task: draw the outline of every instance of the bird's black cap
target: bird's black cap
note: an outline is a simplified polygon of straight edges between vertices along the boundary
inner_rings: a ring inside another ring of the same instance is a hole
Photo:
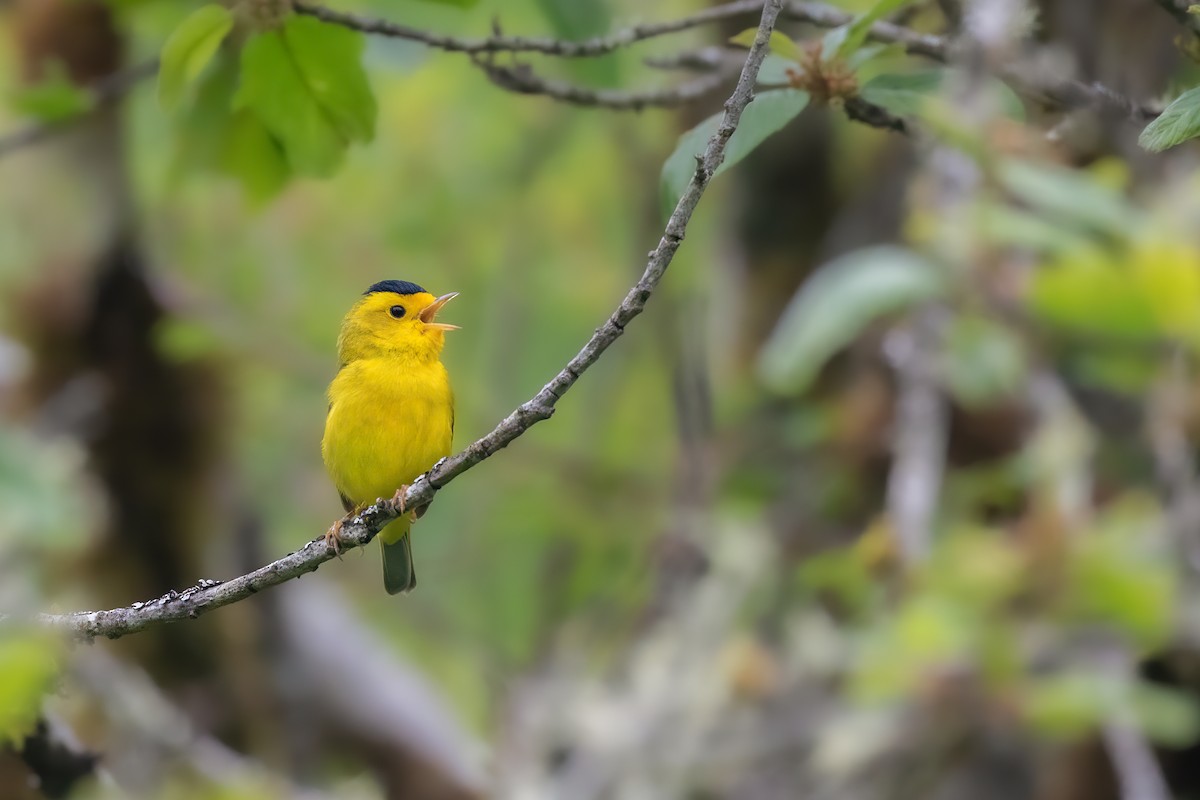
[[[417,284],[406,281],[394,280],[385,280],[376,283],[369,287],[364,293],[364,295],[380,292],[389,292],[401,295],[409,295],[426,292],[426,290]]]

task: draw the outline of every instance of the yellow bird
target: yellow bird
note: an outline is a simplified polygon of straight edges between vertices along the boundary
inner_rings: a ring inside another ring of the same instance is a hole
[[[435,321],[437,313],[457,292],[435,297],[419,286],[406,281],[388,280],[373,284],[344,317],[338,340],[339,370],[328,390],[329,405],[322,445],[323,460],[347,511],[358,511],[380,498],[393,497],[401,502],[409,484],[450,453],[454,423],[454,398],[446,369],[440,361],[445,331],[459,327]],[[416,586],[409,535],[412,524],[424,508],[402,515],[379,532],[383,556],[384,585],[390,595],[410,590]],[[326,535],[326,541],[337,549],[342,524],[339,520]]]

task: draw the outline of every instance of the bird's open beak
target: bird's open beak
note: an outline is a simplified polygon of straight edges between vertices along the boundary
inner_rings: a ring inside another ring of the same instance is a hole
[[[436,322],[435,319],[437,314],[443,306],[451,300],[458,296],[458,292],[452,292],[441,296],[428,306],[418,312],[418,318],[429,327],[434,329],[446,331],[459,329],[459,326],[450,324]]]

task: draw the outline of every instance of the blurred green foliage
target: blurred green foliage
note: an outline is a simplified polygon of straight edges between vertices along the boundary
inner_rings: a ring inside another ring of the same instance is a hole
[[[72,82],[61,62],[52,60],[45,68],[46,74],[39,83],[14,90],[11,97],[11,106],[16,111],[46,123],[64,122],[85,112],[91,107],[92,101],[88,93]]]
[[[957,116],[947,96],[965,76],[949,69],[915,69],[892,48],[864,44],[869,21],[910,4],[884,0],[822,38],[824,59],[844,65],[869,101],[918,120],[979,172],[978,190],[946,208],[917,182],[898,243],[853,249],[808,271],[762,349],[737,352],[732,310],[744,299],[721,257],[724,182],[716,183],[649,315],[584,378],[553,419],[441,494],[413,537],[424,586],[400,604],[378,592],[376,557],[353,555],[321,572],[338,581],[381,636],[425,670],[481,732],[496,725],[509,683],[565,642],[588,672],[618,660],[655,593],[656,546],[684,523],[760,571],[729,614],[742,629],[823,621],[815,661],[839,677],[847,701],[869,711],[933,703],[960,682],[1039,736],[1079,738],[1124,712],[1153,740],[1178,746],[1196,739],[1200,712],[1182,692],[1106,666],[1112,651],[1135,660],[1170,644],[1184,595],[1165,505],[1136,484],[1105,487],[1109,495],[1074,516],[1062,507],[1104,441],[1073,408],[1040,414],[1004,454],[973,464],[951,463],[941,493],[930,559],[900,566],[892,523],[878,507],[877,458],[894,422],[876,407],[894,399],[890,384],[829,399],[836,357],[920,309],[937,310],[940,347],[932,368],[957,411],[982,413],[1023,401],[1051,365],[1076,380],[1129,395],[1148,390],[1164,365],[1127,347],[1169,345],[1200,355],[1200,250],[1194,236],[1194,180],[1149,198],[1128,192],[1124,165],[1101,161],[1086,171],[1048,163],[1034,146],[997,144],[1026,118],[1021,100],[996,80],[981,92],[997,110],[996,129],[981,133]],[[457,445],[475,440],[558,371],[629,288],[721,120],[719,112],[687,130],[665,114],[624,117],[499,92],[469,62],[294,16],[261,30],[235,31],[224,8],[123,3],[137,55],[163,54],[157,97],[134,93],[128,113],[131,162],[148,245],[173,312],[153,331],[158,352],[181,363],[211,358],[229,375],[227,485],[264,521],[273,555],[315,537],[341,512],[317,452],[340,317],[367,285],[384,278],[412,279],[437,293],[462,292],[445,319],[461,325],[444,354],[458,394]],[[3,430],[0,436],[0,594],[13,608],[38,608],[60,596],[49,590],[91,528],[79,453],[54,441]],[[31,281],[31,266],[87,253],[88,228],[74,219],[70,178],[14,161],[1,163],[0,280],[6,289]],[[484,36],[497,12],[513,30],[582,39],[608,31],[618,16],[606,2],[486,0],[468,14],[462,2],[404,5],[407,25]],[[60,643],[25,629],[0,627],[0,739],[21,736],[56,677]],[[805,113],[812,99],[792,74],[810,51],[780,34],[767,62],[760,91],[730,142],[722,173]],[[681,434],[683,368],[690,337],[698,340],[715,406],[701,448]],[[16,114],[58,121],[83,110],[86,98],[54,71],[42,86],[8,91]],[[652,76],[636,55],[622,52],[561,71],[586,83],[623,85]],[[770,566],[758,550],[769,517],[794,514],[803,554]],[[682,508],[704,446],[728,459],[699,511]],[[833,121],[836,142],[860,170],[882,141]],[[1167,114],[1146,132],[1156,150],[1195,133]],[[254,797],[258,787],[185,788],[167,797]],[[999,264],[1020,278],[989,294]],[[232,528],[214,527],[212,549],[228,548]],[[852,544],[817,548],[828,528]],[[695,5],[670,1],[656,11],[665,18]],[[57,220],[23,209],[65,205]],[[86,606],[80,588],[60,595]]]
[[[1139,145],[1153,152],[1162,151],[1200,135],[1200,86],[1187,90],[1169,104],[1163,113],[1147,124],[1139,138]]]

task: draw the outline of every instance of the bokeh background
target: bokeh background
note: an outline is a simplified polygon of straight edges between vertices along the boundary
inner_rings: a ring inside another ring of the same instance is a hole
[[[710,188],[650,308],[559,405],[555,416],[444,490],[414,533],[419,590],[388,598],[372,546],[291,583],[201,618],[85,647],[9,621],[0,638],[0,798],[569,797],[1187,798],[1199,793],[1195,584],[1198,492],[1192,474],[1196,403],[1191,367],[1200,337],[1200,189],[1195,145],[1152,156],[1136,146],[1140,124],[1110,110],[1066,108],[1027,93],[1007,115],[982,83],[945,88],[959,115],[930,116],[931,139],[867,127],[815,103]],[[379,104],[377,132],[326,179],[296,178],[269,197],[212,168],[203,116],[161,108],[150,79],[36,144],[0,156],[0,613],[116,607],[251,570],[317,537],[342,512],[318,455],[339,319],[367,285],[389,277],[456,292],[445,358],[458,395],[456,446],[469,444],[554,376],[626,293],[663,230],[660,172],[681,134],[718,109],[732,83],[686,107],[633,112],[574,107],[497,88],[468,58],[370,36],[364,60]],[[151,58],[197,3],[13,0],[0,4],[0,132],[55,116],[63,73],[84,86]],[[1095,80],[1150,106],[1193,80],[1186,29],[1150,0],[1044,0],[1030,5],[974,0],[981,13],[1012,4],[1013,29],[979,45],[993,62],[1022,60],[1055,79]],[[398,0],[335,5],[459,36],[522,32],[574,39],[701,10],[702,2],[483,0],[472,9]],[[593,60],[521,59],[559,80],[620,91],[682,80],[644,61],[724,41],[758,21],[755,12]],[[954,1],[908,6],[898,22],[952,36],[963,21]],[[906,258],[938,266],[943,292],[906,279]],[[788,21],[798,40],[820,32]]]

